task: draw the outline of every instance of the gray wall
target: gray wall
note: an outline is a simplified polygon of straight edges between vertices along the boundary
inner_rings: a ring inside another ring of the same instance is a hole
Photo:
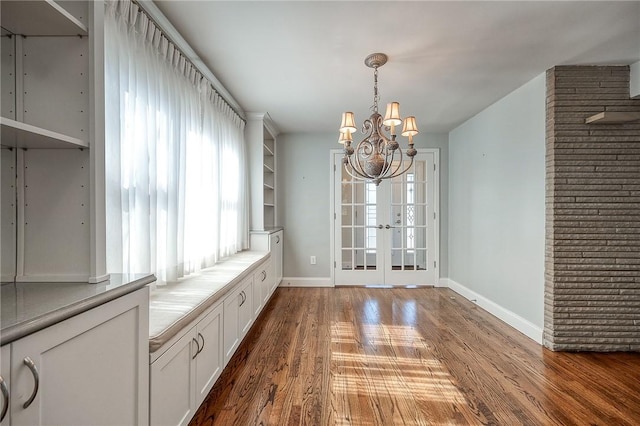
[[[483,111],[449,133],[449,278],[470,290],[542,329],[543,324],[545,206],[545,76],[542,74]]]
[[[337,133],[294,133],[279,135],[277,141],[278,224],[284,226],[284,277],[327,278],[331,276],[330,217],[330,186],[333,182],[330,178],[330,150],[341,148],[337,141]],[[440,148],[440,201],[441,211],[440,252],[441,276],[446,277],[448,273],[448,230],[447,226],[448,210],[448,136],[444,134],[419,134],[414,139],[416,148]],[[317,265],[310,265],[308,258],[313,255],[317,257]],[[406,142],[401,140],[401,147],[406,146]]]

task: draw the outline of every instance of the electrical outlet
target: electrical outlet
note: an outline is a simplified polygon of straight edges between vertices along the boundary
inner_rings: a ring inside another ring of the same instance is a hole
[[[316,263],[316,256],[310,256],[310,263],[311,265],[315,265]]]

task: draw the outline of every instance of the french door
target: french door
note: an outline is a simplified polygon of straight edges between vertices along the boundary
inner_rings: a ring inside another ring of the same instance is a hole
[[[344,170],[341,151],[333,153],[334,174],[333,203],[334,221],[334,285],[435,285],[438,277],[437,262],[438,213],[437,208],[437,172],[438,150],[418,150],[411,168],[405,173],[395,178],[382,181],[379,186],[353,178]]]

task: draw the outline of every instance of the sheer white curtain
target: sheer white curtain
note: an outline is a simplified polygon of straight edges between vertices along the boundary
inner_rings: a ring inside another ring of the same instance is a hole
[[[172,280],[212,265],[219,259],[248,247],[248,200],[246,160],[243,131],[244,123],[194,68],[139,9],[137,5],[126,1],[107,2],[105,14],[105,73],[106,95],[107,195],[108,268],[111,273],[155,272],[160,283]]]

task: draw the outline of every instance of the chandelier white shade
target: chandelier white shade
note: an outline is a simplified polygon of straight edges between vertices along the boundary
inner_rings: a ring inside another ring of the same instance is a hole
[[[370,181],[378,185],[382,180],[397,177],[409,170],[413,163],[413,158],[417,152],[413,146],[413,136],[418,133],[415,117],[411,116],[402,119],[399,111],[400,107],[399,102],[392,102],[387,105],[384,119],[378,112],[378,68],[386,63],[388,59],[384,53],[373,53],[365,58],[365,64],[369,67],[374,69],[374,96],[371,116],[363,123],[362,132],[366,136],[353,147],[353,134],[358,130],[353,112],[344,112],[341,118],[339,143],[344,145],[344,153],[343,164],[348,174],[357,179]],[[410,160],[408,164],[403,163],[403,153],[396,139],[396,131],[394,126],[403,125],[401,134],[409,139],[408,147],[404,153]],[[389,136],[385,135],[385,131],[389,132]]]

